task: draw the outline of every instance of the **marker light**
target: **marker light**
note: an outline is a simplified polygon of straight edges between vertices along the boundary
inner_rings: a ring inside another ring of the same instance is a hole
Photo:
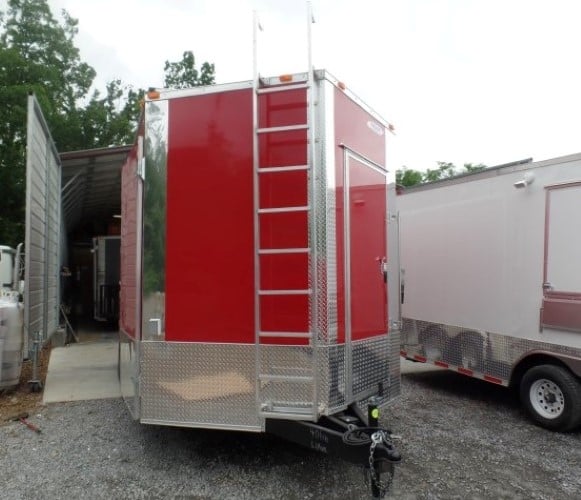
[[[147,95],[148,99],[152,100],[156,100],[160,98],[160,93],[159,91],[154,89],[150,89],[147,93]]]

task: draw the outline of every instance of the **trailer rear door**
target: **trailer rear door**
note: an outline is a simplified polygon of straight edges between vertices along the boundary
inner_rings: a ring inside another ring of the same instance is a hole
[[[28,97],[27,150],[26,221],[24,314],[25,348],[31,356],[35,338],[43,344],[54,333],[58,325],[59,315],[59,279],[60,253],[61,163],[40,107],[34,95]]]
[[[545,257],[543,291],[542,326],[552,328],[581,331],[581,182],[562,185],[547,188],[545,237]]]
[[[387,262],[386,205],[386,173],[370,162],[348,149],[346,155],[348,184],[345,190],[347,197],[345,205],[350,210],[346,219],[348,244],[348,267],[346,271],[349,309],[348,314],[352,342],[386,333],[387,327],[387,292],[385,267]]]

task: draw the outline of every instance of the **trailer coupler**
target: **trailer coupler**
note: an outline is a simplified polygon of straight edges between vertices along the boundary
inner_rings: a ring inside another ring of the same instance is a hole
[[[391,431],[378,427],[378,411],[377,406],[373,404],[369,405],[367,421],[358,407],[354,403],[346,411],[330,416],[323,417],[317,422],[271,419],[266,419],[266,432],[316,451],[336,456],[350,463],[363,466],[370,483],[372,498],[383,498],[391,486],[394,473],[394,465],[401,461],[401,456],[393,444]]]

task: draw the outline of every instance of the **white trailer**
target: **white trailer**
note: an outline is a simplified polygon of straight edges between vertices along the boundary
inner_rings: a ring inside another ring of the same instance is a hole
[[[14,284],[13,281],[14,270],[15,254],[16,253],[14,249],[7,246],[0,245],[0,289],[12,290]]]
[[[409,189],[398,198],[401,238],[402,288],[402,356],[416,361],[427,362],[500,385],[518,387],[524,407],[536,422],[549,429],[564,431],[579,427],[581,421],[581,154],[538,162],[518,162]]]

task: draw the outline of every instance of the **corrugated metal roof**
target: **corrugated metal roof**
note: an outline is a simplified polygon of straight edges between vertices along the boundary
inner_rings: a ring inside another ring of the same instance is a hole
[[[61,153],[62,173],[62,213],[68,233],[83,220],[111,218],[116,214],[120,214],[121,204],[121,168],[132,146],[118,146],[112,147]]]

